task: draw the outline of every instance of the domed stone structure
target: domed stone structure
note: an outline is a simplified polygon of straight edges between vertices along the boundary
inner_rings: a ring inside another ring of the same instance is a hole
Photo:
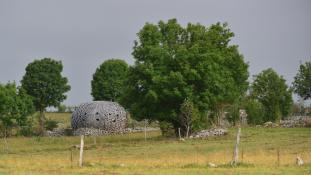
[[[72,115],[71,124],[73,129],[76,130],[80,128],[90,128],[103,130],[106,133],[117,133],[122,132],[125,130],[127,118],[125,109],[122,106],[115,102],[101,101],[94,101],[92,102],[84,103],[77,107],[74,111]]]

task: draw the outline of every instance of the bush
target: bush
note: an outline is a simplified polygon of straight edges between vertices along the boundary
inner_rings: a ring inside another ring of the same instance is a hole
[[[45,129],[48,130],[49,130],[51,131],[59,126],[57,124],[59,123],[57,121],[51,120],[47,120],[45,123]]]
[[[226,119],[231,123],[229,124],[235,125],[239,122],[240,118],[240,116],[239,112],[240,106],[237,104],[235,104],[233,105],[228,108],[228,112],[226,114]]]
[[[164,121],[163,121],[159,123],[160,127],[160,128],[163,136],[168,137],[172,137],[176,136],[174,128],[172,124]]]
[[[30,136],[36,135],[36,133],[33,127],[29,125],[27,126],[23,126],[18,130],[17,135],[29,137]]]
[[[250,99],[246,101],[244,105],[247,115],[248,123],[253,125],[262,124],[264,121],[264,110],[262,104],[256,100],[252,99]]]

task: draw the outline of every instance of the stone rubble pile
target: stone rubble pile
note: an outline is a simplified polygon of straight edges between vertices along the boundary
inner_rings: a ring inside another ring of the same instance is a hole
[[[270,121],[269,122],[265,122],[263,125],[263,127],[268,128],[272,128],[279,127],[279,124],[274,123]]]
[[[145,128],[143,127],[136,127],[134,128],[126,128],[125,131],[130,133],[137,132],[144,132],[145,130]],[[158,131],[161,129],[159,128],[146,127],[146,130],[147,132],[152,131]]]
[[[105,130],[90,128],[80,128],[73,131],[71,131],[71,133],[66,132],[66,129],[62,128],[56,128],[51,131],[49,130],[46,131],[44,135],[48,137],[58,137],[67,135],[71,135],[78,136],[84,134],[82,135],[89,136],[98,136],[109,135],[127,133],[144,132],[146,128],[142,127],[136,127],[134,128],[126,128],[125,130],[118,132],[109,132]],[[161,129],[157,128],[147,127],[146,130],[148,132],[153,131],[157,131]]]
[[[213,136],[222,136],[227,134],[228,132],[228,130],[227,129],[219,128],[214,128],[216,129],[204,130],[200,131],[191,135],[190,138],[205,138]]]
[[[84,135],[87,136],[97,136],[110,135],[117,134],[115,133],[109,132],[105,130],[90,128],[80,128],[73,131],[73,133],[74,136]],[[119,132],[118,133],[122,134],[120,133],[125,133],[121,131]]]
[[[280,122],[280,126],[283,127],[287,128],[298,127],[306,127],[309,121],[310,123],[311,119],[311,118],[307,116],[294,116],[292,117],[291,117],[285,120],[281,120]]]
[[[52,129],[54,130],[52,131],[49,130],[45,131],[44,136],[51,137],[58,137],[65,136],[65,129],[59,128],[54,128],[56,129]]]

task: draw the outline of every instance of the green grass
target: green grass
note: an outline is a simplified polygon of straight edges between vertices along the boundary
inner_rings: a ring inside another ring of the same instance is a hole
[[[84,168],[79,168],[77,164],[78,160],[79,150],[70,148],[74,145],[79,144],[79,137],[61,137],[57,138],[39,137],[24,138],[26,137],[8,138],[8,144],[9,150],[5,149],[4,141],[1,139],[0,156],[0,174],[70,174],[112,174],[152,175],[165,174],[173,175],[182,174],[191,174],[195,175],[206,174],[234,174],[241,175],[252,174],[259,175],[270,174],[281,175],[286,174],[290,175],[295,174],[299,175],[306,174],[311,174],[311,128],[242,128],[240,151],[240,159],[242,162],[238,167],[232,167],[228,164],[232,158],[232,154],[235,138],[236,128],[231,128],[228,135],[221,137],[205,139],[189,140],[182,142],[172,138],[165,138],[161,137],[160,132],[149,132],[147,141],[145,142],[143,133],[139,133],[100,137],[96,138],[97,145],[94,145],[94,137],[86,137],[85,143],[87,148],[84,155]],[[295,159],[298,154],[304,159],[306,164],[300,167],[295,165]],[[64,121],[68,119],[68,115],[62,115],[56,114],[51,117]],[[280,166],[277,166],[277,149],[280,149]],[[206,165],[210,162],[217,164],[218,168],[211,168]],[[71,163],[71,151],[72,150],[73,160]]]

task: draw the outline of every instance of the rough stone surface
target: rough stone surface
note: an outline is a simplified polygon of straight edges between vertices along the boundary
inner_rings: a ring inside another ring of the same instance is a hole
[[[126,125],[127,118],[125,109],[116,102],[100,101],[91,102],[82,104],[76,108],[72,115],[71,125],[74,131],[74,135],[79,135],[84,133],[81,132],[86,132],[85,135],[94,133],[96,135],[102,133],[101,135],[112,133],[120,133],[124,132]]]
[[[126,128],[126,130],[125,131],[130,133],[137,132],[144,132],[145,130],[145,128],[143,127],[137,127],[133,128]],[[147,127],[146,130],[147,132],[152,131],[158,131],[161,129],[159,128]]]
[[[213,136],[222,136],[227,134],[229,132],[225,129],[219,128],[215,128],[217,129],[203,130],[193,134],[192,135],[191,139],[192,138],[205,138]]]
[[[281,126],[284,127],[288,128],[297,127],[307,127],[308,123],[311,119],[310,117],[306,116],[295,116],[291,117],[285,120],[281,120],[280,123]]]
[[[268,128],[272,128],[279,127],[279,124],[271,122],[270,120],[269,122],[265,122],[263,125],[263,127]]]
[[[44,135],[48,137],[58,137],[65,136],[65,129],[61,129],[55,128],[56,129],[52,129],[54,130],[52,131],[47,130],[49,131],[45,131]]]
[[[112,134],[111,132],[109,133],[108,131],[99,129],[91,128],[80,128],[78,129],[77,129],[73,131],[73,135],[77,136],[81,135],[90,136],[100,136],[105,135]]]

